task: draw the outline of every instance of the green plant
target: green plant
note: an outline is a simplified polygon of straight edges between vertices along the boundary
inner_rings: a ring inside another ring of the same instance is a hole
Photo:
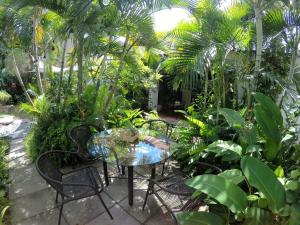
[[[242,174],[236,170],[234,171],[226,171],[218,175],[202,175],[189,179],[186,184],[196,189],[193,197],[197,197],[204,194],[208,198],[214,202],[214,206],[219,205],[225,207],[225,216],[221,214],[217,216],[223,218],[223,223],[228,224],[234,224],[235,222],[231,220],[231,215],[235,216],[234,218],[244,224],[287,224],[294,225],[298,224],[298,220],[296,223],[295,217],[300,215],[294,210],[297,208],[297,204],[289,205],[284,187],[277,178],[274,172],[264,163],[255,158],[246,156],[241,159],[241,164]],[[299,171],[293,171],[293,178],[298,178],[300,175]],[[244,184],[246,184],[247,190],[243,185],[242,188],[238,185]],[[185,220],[182,224],[188,224]],[[208,222],[207,224],[213,224],[215,223]],[[290,187],[295,188],[292,184]],[[188,217],[184,218],[188,221]]]
[[[254,110],[256,124],[246,120],[237,112],[231,109],[223,108],[219,110],[220,114],[224,116],[229,125],[234,128],[238,132],[239,136],[239,142],[243,148],[243,154],[260,154],[260,150],[263,150],[263,155],[267,160],[272,161],[279,157],[279,153],[281,149],[284,135],[285,129],[283,125],[283,119],[280,110],[276,104],[272,100],[272,99],[266,96],[261,93],[256,93],[254,96],[256,102]],[[263,147],[259,147],[260,145],[259,141],[263,143]]]
[[[7,91],[1,90],[0,91],[0,102],[1,104],[5,104],[11,99],[11,95],[6,92]]]
[[[5,217],[7,210],[9,207],[9,199],[8,201],[6,190],[7,192],[7,186],[9,177],[8,176],[8,167],[7,163],[6,158],[7,151],[9,147],[9,142],[8,140],[4,138],[0,138],[0,225],[5,224]]]

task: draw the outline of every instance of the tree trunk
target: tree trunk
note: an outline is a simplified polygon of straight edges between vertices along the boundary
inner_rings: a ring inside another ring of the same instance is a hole
[[[296,28],[294,42],[293,53],[292,55],[290,67],[288,77],[288,82],[290,85],[293,81],[293,79],[295,72],[296,62],[298,49],[299,43],[299,29],[297,25]],[[279,106],[281,108],[284,99],[286,95],[286,89],[284,89],[280,95]]]
[[[120,59],[120,63],[117,71],[117,75],[113,85],[112,86],[110,93],[106,101],[104,108],[105,111],[109,106],[111,102],[117,88],[118,82],[120,78],[121,74],[122,71],[125,63],[125,59],[126,53],[128,53],[130,49],[133,45],[132,45],[127,49],[126,50],[129,39],[129,33],[127,33],[123,48],[122,54]]]
[[[205,76],[204,91],[204,99],[205,107],[207,103],[208,89],[208,81],[209,83],[208,71],[205,70]]]
[[[261,10],[257,4],[255,4],[254,7],[256,23],[256,54],[255,67],[254,69],[255,75],[258,75],[258,72],[259,74],[262,58],[263,38],[263,33],[262,18],[262,14]]]
[[[255,16],[256,36],[256,54],[254,72],[252,79],[249,80],[249,91],[247,99],[247,103],[248,107],[252,106],[253,97],[252,96],[252,92],[256,92],[257,80],[259,74],[262,58],[263,39],[263,35],[262,16],[262,12],[261,10],[258,2],[255,2],[253,6],[254,8]]]
[[[77,42],[77,58],[78,72],[77,76],[78,76],[77,91],[79,103],[80,108],[82,106],[82,102],[83,84],[83,38],[84,37],[80,36]]]
[[[62,58],[61,65],[60,77],[58,89],[58,104],[59,104],[61,100],[62,88],[63,79],[64,71],[65,60],[66,54],[67,42],[68,40],[69,39],[65,40],[63,48]]]
[[[31,98],[27,92],[26,88],[23,81],[18,68],[15,57],[13,52],[12,51],[12,55],[15,68],[16,72],[16,75],[18,80],[25,95],[28,101],[33,105],[33,102]]]
[[[33,30],[34,44],[34,62],[36,73],[37,81],[40,93],[42,94],[44,93],[42,81],[40,72],[39,67],[38,47],[37,38],[38,19],[39,15],[39,10],[37,7],[34,9],[33,26],[34,32]]]

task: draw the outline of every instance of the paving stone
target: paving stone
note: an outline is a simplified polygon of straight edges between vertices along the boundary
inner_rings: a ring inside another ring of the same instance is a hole
[[[158,200],[155,199],[153,195],[149,196],[147,202],[144,212],[142,209],[143,204],[146,193],[146,191],[139,190],[135,190],[134,193],[134,201],[133,206],[129,206],[128,202],[128,198],[125,199],[118,204],[129,214],[134,217],[139,221],[143,223],[160,208],[161,204]]]
[[[44,180],[38,173],[36,169],[34,164],[24,168],[18,169],[13,169],[9,170],[9,176],[11,181],[10,185],[9,194],[9,198],[11,199],[15,199],[22,196],[38,191],[45,189],[49,186],[47,184]]]
[[[101,202],[97,196],[93,196],[88,198],[87,198],[68,203],[64,205],[63,214],[69,224],[83,225],[105,212],[105,210]],[[115,202],[107,195],[105,193],[101,193],[101,196],[107,207],[111,207]]]
[[[17,150],[13,152],[9,152],[9,154],[7,156],[7,160],[10,161],[18,158],[19,157],[24,156],[26,154],[24,150],[25,149],[21,149]]]
[[[111,198],[117,202],[119,202],[126,198],[128,195],[128,187],[127,180],[125,179],[110,179],[110,185],[106,187],[105,193],[107,193]]]
[[[19,151],[24,151],[25,153],[25,150],[23,144],[16,144],[12,146],[11,144],[10,148],[9,153],[11,153]]]
[[[169,212],[168,212],[163,207],[159,209],[161,210],[156,211],[155,215],[153,215],[143,224],[148,225],[176,225],[176,223],[175,221]]]
[[[90,222],[85,225],[100,225],[98,224],[105,225],[140,225],[140,223],[132,217],[125,212],[120,206],[116,204],[111,209],[110,207],[110,211],[112,215],[114,218],[112,221],[107,213],[104,213],[96,218]]]
[[[16,224],[16,222],[23,220],[23,219],[31,217],[39,214],[48,210],[53,209],[55,208],[54,193],[50,188],[49,188],[21,197],[11,201],[12,207],[11,205],[10,212],[12,224]]]
[[[22,145],[22,147],[24,143],[22,142],[24,142],[24,138],[21,138],[17,139],[11,140],[10,145],[12,147],[14,147],[18,145]]]
[[[58,222],[59,214],[59,210],[57,209],[52,209],[54,210],[49,210],[40,214],[37,215],[23,220],[15,223],[15,225],[56,225]],[[63,216],[62,215],[61,221],[61,225],[68,225],[65,220]]]
[[[20,169],[32,164],[29,158],[25,155],[21,156],[15,159],[8,162],[8,165],[9,169]]]

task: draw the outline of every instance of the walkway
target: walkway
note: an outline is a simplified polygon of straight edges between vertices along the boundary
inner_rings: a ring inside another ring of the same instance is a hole
[[[11,145],[8,157],[9,163],[9,173],[11,181],[9,189],[9,197],[12,205],[10,211],[12,225],[55,225],[58,221],[58,205],[55,205],[55,193],[44,181],[39,175],[36,170],[34,164],[31,164],[25,152],[23,143],[24,138],[30,127],[30,122],[25,120],[21,120],[20,127],[11,135]],[[63,211],[62,225],[157,225],[170,225],[174,223],[171,217],[156,199],[152,195],[144,212],[141,210],[143,201],[145,194],[147,185],[146,181],[141,182],[140,180],[135,183],[134,206],[132,207],[128,206],[127,189],[127,184],[126,180],[112,179],[110,185],[102,195],[115,220],[110,219],[97,197],[93,197],[66,204]],[[102,169],[100,162],[95,165],[101,173]]]

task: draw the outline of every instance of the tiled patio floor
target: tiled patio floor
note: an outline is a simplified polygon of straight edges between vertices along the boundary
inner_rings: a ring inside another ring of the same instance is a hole
[[[142,180],[135,180],[134,190],[134,204],[131,208],[128,204],[127,191],[127,181],[123,179],[111,179],[111,183],[102,194],[104,200],[114,218],[113,220],[110,219],[98,198],[94,197],[84,199],[68,203],[64,206],[62,222],[61,225],[142,225],[170,225],[174,223],[171,217],[155,198],[151,196],[147,204],[145,211],[141,211],[144,198],[146,192],[147,182]],[[39,175],[36,170],[34,164],[31,164],[26,155],[23,144],[24,137],[28,130],[30,123],[23,120],[20,126],[11,136],[11,148],[8,156],[9,164],[9,173],[11,181],[9,189],[9,195],[11,203],[10,213],[12,225],[55,225],[58,221],[58,205],[55,204],[55,192],[45,182]],[[96,163],[95,165],[101,173],[102,170],[101,163]],[[109,169],[113,171],[114,167]]]

